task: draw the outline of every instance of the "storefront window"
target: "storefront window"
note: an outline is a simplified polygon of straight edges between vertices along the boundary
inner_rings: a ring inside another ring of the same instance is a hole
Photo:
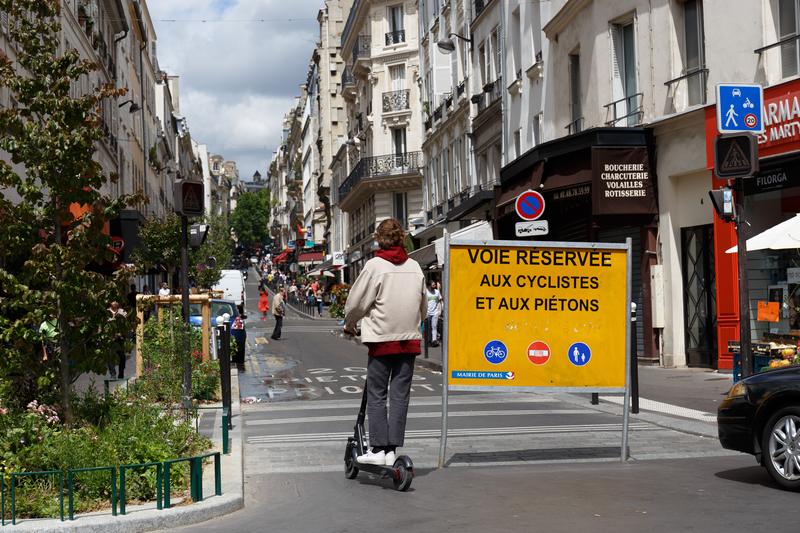
[[[767,250],[749,251],[747,256],[752,339],[757,340],[762,339],[769,334],[800,334],[800,249],[782,250]],[[794,216],[800,211],[800,187],[791,187],[782,189],[754,194],[747,197],[746,214],[749,224],[748,235],[752,237]],[[779,310],[777,315],[772,316],[765,304],[769,302],[777,302]],[[759,314],[759,301],[763,310]]]

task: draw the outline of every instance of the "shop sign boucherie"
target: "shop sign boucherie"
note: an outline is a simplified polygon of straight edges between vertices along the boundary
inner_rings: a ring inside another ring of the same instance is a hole
[[[653,214],[657,212],[656,200],[650,168],[647,147],[603,148],[594,147],[592,151],[593,195],[593,211],[595,215]]]

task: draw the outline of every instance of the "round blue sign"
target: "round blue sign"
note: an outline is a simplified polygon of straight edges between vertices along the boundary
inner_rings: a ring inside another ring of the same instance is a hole
[[[543,215],[545,208],[545,202],[544,198],[538,191],[529,190],[520,194],[517,198],[515,204],[516,212],[523,220],[530,221],[536,220]]]
[[[503,342],[498,340],[492,340],[485,345],[484,350],[484,356],[489,363],[496,364],[502,363],[506,358],[508,354],[508,350]]]
[[[591,350],[587,344],[582,342],[578,342],[571,344],[568,350],[568,357],[570,362],[574,365],[580,367],[584,366],[589,363],[591,356]]]

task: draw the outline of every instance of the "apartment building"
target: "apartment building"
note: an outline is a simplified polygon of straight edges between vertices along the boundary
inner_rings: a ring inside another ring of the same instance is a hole
[[[319,203],[318,224],[313,230],[315,241],[323,243],[332,265],[334,255],[340,259],[345,249],[345,222],[336,200],[337,187],[333,183],[332,165],[336,151],[347,139],[347,122],[345,112],[345,104],[340,85],[345,64],[340,51],[342,31],[353,3],[353,0],[326,0],[324,6],[319,12],[317,18],[320,30],[319,42],[312,59],[316,65],[318,93],[316,108],[317,113],[319,158],[317,185],[317,199]]]
[[[454,0],[442,4],[438,1],[425,0],[420,2],[419,32],[420,36],[420,68],[423,73],[421,91],[424,137],[422,145],[424,157],[424,216],[414,221],[419,225],[412,234],[421,247],[413,256],[426,267],[437,263],[429,245],[442,235],[445,228],[452,232],[465,226],[475,219],[485,219],[485,213],[480,208],[489,209],[490,198],[477,199],[481,192],[472,167],[471,109],[469,79],[472,68],[470,49],[471,2],[467,0]]]
[[[378,222],[393,216],[407,227],[411,215],[419,214],[423,209],[422,186],[421,124],[422,120],[418,80],[420,75],[419,62],[418,16],[416,1],[355,0],[342,33],[341,55],[348,62],[341,77],[348,127],[348,138],[344,146],[347,155],[336,160],[347,165],[347,177],[338,185],[338,206],[348,217],[348,277],[354,279],[366,261],[374,255],[373,234]],[[335,176],[341,169],[331,168]]]

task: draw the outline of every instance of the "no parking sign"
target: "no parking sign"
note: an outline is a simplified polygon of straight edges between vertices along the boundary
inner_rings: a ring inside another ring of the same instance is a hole
[[[544,198],[539,192],[532,190],[527,190],[519,195],[516,200],[515,206],[517,214],[524,220],[529,221],[533,221],[538,219],[543,215],[545,208],[545,202]]]

